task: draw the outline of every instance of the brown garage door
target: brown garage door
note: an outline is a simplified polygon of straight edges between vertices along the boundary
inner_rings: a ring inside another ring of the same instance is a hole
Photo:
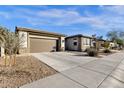
[[[48,39],[43,39],[39,38],[41,39],[37,38],[30,38],[30,52],[32,53],[45,52],[50,52],[54,50],[56,50],[56,40]]]

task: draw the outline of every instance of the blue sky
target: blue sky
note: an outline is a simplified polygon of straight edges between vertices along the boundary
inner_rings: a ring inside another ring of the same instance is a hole
[[[34,6],[29,5],[25,6],[2,6],[1,4],[0,9],[0,25],[3,26],[4,26],[14,31],[15,27],[15,26],[24,27],[35,29],[44,30],[52,32],[55,32],[69,35],[82,34],[91,36],[91,35],[95,34],[99,36],[99,35],[103,35],[105,37],[107,32],[113,30],[122,30],[123,32],[124,26],[124,14],[123,9],[124,11],[124,6],[94,6],[92,5],[88,6],[84,5],[80,6],[79,5],[75,6],[66,6],[68,5],[62,6],[53,6],[55,5],[47,6],[38,6],[34,5]]]

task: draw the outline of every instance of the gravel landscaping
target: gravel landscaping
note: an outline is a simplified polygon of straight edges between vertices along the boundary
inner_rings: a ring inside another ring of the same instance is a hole
[[[4,64],[1,64],[2,63],[4,62],[1,60],[0,61],[0,87],[4,88],[9,87],[19,87],[25,84],[30,83],[39,79],[52,75],[56,73],[57,73],[57,71],[45,64],[34,57],[32,56],[20,56],[19,58],[18,56],[16,60],[17,62],[15,66],[8,67],[10,66],[6,67],[2,65]]]

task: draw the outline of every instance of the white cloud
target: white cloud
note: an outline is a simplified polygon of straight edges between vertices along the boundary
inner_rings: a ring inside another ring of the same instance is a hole
[[[91,25],[93,29],[100,29],[101,31],[105,30],[103,31],[110,31],[112,29],[122,29],[123,31],[124,27],[124,20],[123,22],[124,18],[124,14],[123,9],[124,11],[124,6],[100,6],[99,9],[101,9],[101,14],[96,15],[90,14],[92,13],[87,13],[88,15],[89,16],[95,19],[96,20],[97,18],[98,25],[97,23],[93,24],[91,22],[90,27]]]
[[[22,18],[26,20],[29,24],[34,25],[41,25],[41,26],[45,25],[50,26],[48,25],[59,26],[68,26],[78,24],[82,24],[82,28],[83,28],[83,24],[86,24],[96,30],[98,29],[98,30],[102,29],[102,30],[106,31],[110,30],[114,28],[124,29],[124,14],[123,9],[124,11],[124,6],[101,6],[97,7],[101,10],[101,13],[99,14],[92,14],[91,10],[84,11],[82,7],[81,9],[81,5],[80,8],[85,14],[85,16],[83,15],[78,11],[76,10],[77,8],[78,10],[77,5],[75,9],[68,8],[69,9],[61,9],[53,8],[47,9],[47,5],[44,10],[33,10],[25,8],[14,8],[15,10],[8,12],[4,12],[0,11],[0,16],[2,16],[6,18]],[[38,7],[40,7],[39,5]]]
[[[50,17],[55,18],[59,18],[72,17],[79,17],[80,16],[78,12],[74,11],[69,10],[71,11],[59,9],[48,9],[50,10],[46,10],[38,12],[39,16]]]
[[[105,6],[101,7],[103,10],[108,12],[113,13],[120,15],[124,15],[124,11],[123,13],[124,10],[124,6],[122,5],[117,5],[115,6]]]
[[[55,9],[50,9],[48,10],[40,11],[34,14],[37,14],[39,17],[44,18],[47,20],[47,19],[51,20],[49,19],[54,19],[51,21],[53,25],[58,25],[63,26],[75,24],[87,23],[100,24],[101,24],[100,20],[99,20],[96,18],[83,16],[78,12],[75,10],[69,10]],[[38,20],[40,21],[43,19]]]
[[[24,19],[29,23],[33,25],[52,25],[63,26],[67,26],[75,24],[86,24],[84,23],[91,25],[91,24],[96,25],[102,24],[102,23],[98,18],[91,16],[92,17],[88,16],[83,16],[77,11],[75,10],[77,9],[72,9],[72,11],[69,7],[69,9],[54,9],[56,8],[51,9],[39,10],[35,11],[30,9],[24,8],[13,8],[16,10],[14,10],[10,12],[5,12],[0,14],[2,15],[6,18],[22,18]],[[10,7],[12,8],[14,7]]]
[[[3,18],[9,19],[10,18],[10,14],[6,12],[0,11],[0,16],[5,17]]]

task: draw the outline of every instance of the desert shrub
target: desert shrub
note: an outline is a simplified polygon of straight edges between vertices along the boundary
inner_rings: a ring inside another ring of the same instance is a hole
[[[103,45],[104,48],[109,48],[109,42],[105,42]]]
[[[95,49],[95,47],[91,47],[93,46],[87,48],[83,51],[85,52],[89,51],[91,49]]]
[[[110,53],[112,52],[108,49],[103,50],[104,53]]]
[[[88,56],[97,56],[98,55],[98,51],[97,50],[93,48],[89,48],[87,51]]]

